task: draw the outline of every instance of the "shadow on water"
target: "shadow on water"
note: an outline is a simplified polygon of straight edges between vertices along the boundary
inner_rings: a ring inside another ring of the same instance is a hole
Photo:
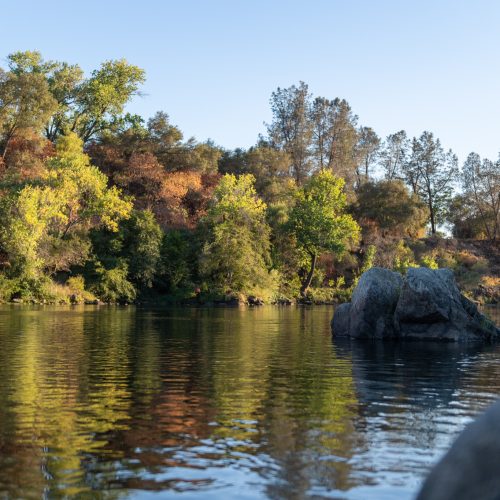
[[[495,352],[496,346],[475,344],[460,344],[451,342],[385,341],[351,341],[347,339],[333,339],[338,355],[351,359],[353,377],[358,399],[365,407],[365,412],[375,411],[378,404],[383,405],[390,399],[406,400],[423,409],[436,407],[449,404],[460,387],[465,376],[466,382],[481,366],[483,360]]]

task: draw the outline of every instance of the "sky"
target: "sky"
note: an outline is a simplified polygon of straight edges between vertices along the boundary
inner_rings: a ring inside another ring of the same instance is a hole
[[[47,59],[78,63],[88,74],[104,60],[124,58],[146,70],[147,80],[141,97],[136,97],[127,109],[148,118],[159,110],[167,111],[173,124],[178,125],[187,138],[193,136],[200,140],[211,139],[225,148],[250,147],[271,119],[269,100],[272,90],[305,81],[315,96],[346,98],[361,124],[373,127],[381,137],[405,128],[411,137],[427,130],[434,132],[445,148],[453,148],[462,162],[471,150],[495,160],[500,150],[500,2],[491,0],[329,0],[296,1],[292,0],[196,0],[84,1],[25,0],[21,2],[3,2],[0,38],[0,66],[5,66],[7,54],[20,50],[38,50]]]

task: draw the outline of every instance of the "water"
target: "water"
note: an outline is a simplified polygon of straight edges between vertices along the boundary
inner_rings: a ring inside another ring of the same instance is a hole
[[[330,307],[294,308],[146,310],[112,307],[30,308],[0,307],[0,498],[160,498],[209,499],[232,498],[292,498],[403,499],[413,497],[426,473],[470,419],[500,395],[500,346],[467,347],[450,344],[332,343],[329,327],[332,311]]]

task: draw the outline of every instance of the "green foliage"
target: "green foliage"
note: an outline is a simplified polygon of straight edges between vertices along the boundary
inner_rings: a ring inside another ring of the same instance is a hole
[[[122,222],[120,230],[120,237],[122,242],[123,256],[128,262],[130,280],[135,283],[140,287],[144,287],[151,288],[160,262],[160,255],[162,243],[163,233],[154,216],[151,211],[134,211],[129,219]]]
[[[57,110],[57,103],[51,94],[46,77],[40,72],[31,71],[30,65],[37,64],[37,53],[27,53],[23,60],[22,54],[18,53],[11,56],[10,61],[10,72],[5,72],[0,69],[0,154],[4,159],[8,151],[10,141],[18,132],[29,129],[41,130],[50,117]]]
[[[333,252],[339,254],[344,253],[347,243],[357,241],[359,234],[359,227],[350,214],[345,213],[346,203],[346,196],[343,191],[344,185],[343,179],[336,177],[329,171],[322,171],[310,178],[308,182],[297,193],[295,206],[291,209],[289,224],[290,230],[295,237],[299,246],[312,255],[317,255],[322,252]]]
[[[4,275],[0,273],[0,302],[6,302],[10,301],[17,289],[17,284],[16,280],[10,279]]]
[[[425,205],[417,195],[409,193],[402,181],[398,180],[384,180],[384,181],[364,183],[357,191],[357,199],[354,209],[354,213],[363,226],[367,226],[373,222],[384,233],[389,233],[404,236],[417,236],[424,227],[428,218],[428,211]]]
[[[125,261],[122,260],[118,262],[117,266],[111,269],[106,269],[101,265],[97,264],[95,271],[98,278],[96,283],[91,286],[91,291],[104,302],[115,303],[129,303],[135,300],[137,293],[135,287],[128,279],[128,267]]]
[[[211,290],[222,292],[251,293],[257,288],[265,288],[271,284],[268,270],[270,241],[269,236],[270,230],[265,218],[267,205],[257,196],[254,186],[254,177],[248,173],[238,177],[231,174],[223,176],[214,192],[213,201],[202,223],[205,227],[204,243],[199,262],[201,277],[206,280]]]
[[[193,236],[188,232],[184,230],[170,230],[164,234],[161,250],[161,279],[167,290],[173,293],[180,289],[187,288],[194,288],[192,283],[193,279],[194,269],[196,265],[196,256],[194,251],[195,243]]]
[[[412,250],[405,244],[404,240],[399,240],[394,250],[393,267],[394,270],[402,274],[406,274],[408,268],[413,267],[419,267],[415,262],[415,257]]]
[[[87,230],[94,227],[105,227],[112,231],[117,230],[119,220],[128,217],[131,209],[131,201],[122,198],[118,188],[107,188],[107,177],[95,167],[91,166],[87,155],[82,152],[82,142],[73,133],[59,140],[57,148],[57,156],[49,161],[45,178],[35,183],[23,185],[1,200],[0,209],[5,221],[0,230],[0,242],[11,263],[10,273],[14,276],[23,276],[29,279],[36,279],[43,270],[57,271],[78,263],[85,259],[88,253],[88,246],[85,242]]]
[[[152,287],[160,265],[160,256],[163,233],[151,212],[134,210],[128,219],[122,220],[115,232],[105,228],[91,232],[91,238],[94,257],[94,262],[87,268],[86,272],[91,282],[99,282],[109,278],[100,268],[110,271],[120,268],[118,274],[122,273],[123,269],[126,269],[126,279],[132,283],[138,290],[144,290]]]
[[[344,180],[335,176],[330,171],[324,170],[309,179],[297,193],[295,206],[291,210],[288,224],[289,230],[297,242],[297,246],[310,256],[311,264],[309,272],[302,285],[302,294],[306,291],[309,286],[313,276],[316,258],[321,252],[331,252],[339,255],[343,253],[350,242],[354,242],[358,240],[360,228],[351,215],[345,213],[346,203],[346,196],[343,190],[344,186]]]
[[[9,54],[5,71],[0,69],[0,283],[0,300],[58,301],[93,300],[86,286],[106,301],[129,302],[140,293],[142,300],[157,292],[183,297],[195,294],[238,296],[251,293],[267,300],[298,297],[325,302],[346,298],[363,272],[373,265],[376,253],[378,264],[404,272],[411,266],[451,266],[470,289],[481,277],[495,273],[487,261],[461,262],[461,256],[443,250],[443,242],[411,242],[409,247],[402,238],[419,238],[428,218],[434,236],[446,217],[457,237],[498,239],[500,232],[499,164],[470,154],[462,171],[462,192],[451,201],[458,160],[428,131],[411,141],[404,130],[388,136],[383,145],[373,129],[361,125],[345,99],[313,98],[306,84],[278,89],[271,96],[272,122],[253,148],[225,151],[211,141],[184,140],[181,132],[162,111],[147,121],[124,110],[144,81],[144,71],[124,60],[107,61],[87,77],[78,65],[44,60],[36,50]],[[358,220],[363,229],[362,248],[367,248],[361,266],[355,252],[345,252],[359,240]],[[376,164],[385,172],[385,180],[376,182],[371,178]]]
[[[423,255],[420,261],[422,267],[426,267],[432,269],[438,269],[439,267],[438,263],[435,258],[431,255]]]

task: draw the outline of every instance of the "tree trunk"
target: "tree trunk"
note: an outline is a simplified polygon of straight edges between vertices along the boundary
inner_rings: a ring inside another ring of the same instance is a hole
[[[435,217],[434,208],[431,200],[429,198],[429,208],[430,216],[431,230],[431,234],[433,235],[437,234],[436,233]]]
[[[317,256],[314,254],[310,254],[311,258],[311,260],[310,269],[306,278],[302,285],[301,290],[301,297],[305,297],[312,280],[315,268]]]

